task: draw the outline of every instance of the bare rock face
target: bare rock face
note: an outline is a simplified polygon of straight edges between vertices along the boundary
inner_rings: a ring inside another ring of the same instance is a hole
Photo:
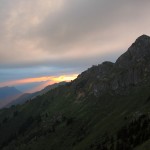
[[[150,37],[146,35],[143,35],[138,38],[137,39],[131,46],[128,50],[127,52],[122,55],[117,59],[116,64],[119,67],[128,68],[134,65],[136,65],[140,63],[143,63],[150,60],[148,60],[150,57]]]
[[[130,85],[131,84],[136,85],[147,80],[150,74],[150,37],[146,35],[143,35],[138,38],[137,39],[131,46],[126,53],[119,57],[115,64],[116,66],[117,67],[124,70],[125,71],[126,69],[126,73],[123,74],[124,81],[122,79],[122,83],[123,82],[125,82],[126,86]]]
[[[109,91],[113,91],[116,93],[120,93],[120,91],[124,91],[128,88],[134,86],[140,85],[146,83],[150,83],[150,37],[146,35],[143,35],[136,39],[136,40],[123,55],[120,56],[115,63],[107,62],[105,62],[99,65],[91,67],[86,71],[79,75],[77,79],[73,82],[74,87],[76,87],[76,89],[80,89],[80,93],[82,91],[90,92],[92,91],[95,96],[98,96],[108,92]]]

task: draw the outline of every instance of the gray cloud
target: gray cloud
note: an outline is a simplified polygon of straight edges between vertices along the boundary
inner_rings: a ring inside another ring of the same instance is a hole
[[[91,51],[92,55],[94,52],[92,51],[96,50],[95,54],[101,54],[101,51],[105,50],[105,45],[110,42],[109,50],[113,50],[113,46],[116,42],[120,42],[119,38],[123,38],[124,34],[127,36],[126,32],[131,36],[131,30],[136,30],[140,28],[146,24],[141,25],[141,21],[143,22],[145,21],[149,23],[149,21],[142,16],[148,17],[150,2],[146,1],[142,2],[133,0],[122,1],[116,0],[111,1],[109,0],[103,0],[99,1],[95,0],[91,1],[92,0],[81,0],[83,1],[75,0],[70,0],[61,10],[54,14],[50,14],[39,24],[35,30],[35,37],[40,37],[38,38],[42,40],[39,46],[44,47],[44,49],[48,51],[52,54],[65,53],[71,53],[76,50],[80,52]],[[130,31],[123,32],[125,28]],[[118,44],[115,48],[117,48]],[[87,48],[90,47],[90,49]]]
[[[105,0],[57,0],[0,0],[0,22],[1,20],[0,29],[0,68],[11,67],[20,67],[47,66],[54,67],[56,70],[64,67],[69,68],[74,68],[80,70],[88,65],[102,62],[105,58],[114,61],[120,54],[126,50],[135,39],[135,38],[144,33],[146,34],[150,34],[150,21],[149,17],[150,11],[150,1],[148,0]]]

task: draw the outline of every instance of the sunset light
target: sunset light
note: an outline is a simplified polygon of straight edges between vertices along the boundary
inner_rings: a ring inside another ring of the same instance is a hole
[[[0,0],[0,150],[150,150],[150,0],[56,0]]]
[[[46,76],[34,78],[29,78],[17,80],[14,80],[5,82],[1,82],[0,85],[1,86],[14,86],[27,84],[32,83],[36,83],[40,82],[39,83],[41,82],[42,84],[38,86],[31,90],[32,91],[40,90],[41,89],[48,85],[49,85],[60,82],[65,81],[69,82],[70,81],[75,79],[78,75],[79,74],[68,74],[70,75],[55,76]]]
[[[72,74],[74,75],[65,75],[57,77],[52,78],[52,81],[59,82],[66,81],[70,81],[75,79],[75,77],[76,79],[78,75],[76,74]]]

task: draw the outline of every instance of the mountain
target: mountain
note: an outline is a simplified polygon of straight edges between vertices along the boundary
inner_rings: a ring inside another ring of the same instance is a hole
[[[21,94],[21,92],[14,87],[9,87],[5,86],[7,87],[0,87],[0,100],[6,99],[6,98],[14,96]]]
[[[38,95],[42,95],[46,93],[51,90],[63,85],[67,84],[67,82],[63,81],[64,82],[55,83],[51,85],[46,86],[45,88],[40,91],[39,91],[33,94]],[[34,98],[33,96],[32,99]]]
[[[33,150],[45,150],[49,149],[54,150],[128,150],[143,150],[150,149],[150,71],[150,37],[146,35],[142,35],[134,42],[124,54],[119,57],[115,63],[109,62],[105,62],[101,64],[93,66],[79,75],[74,81],[58,87],[49,91],[43,95],[40,95],[22,105],[13,106],[10,108],[0,110],[0,148],[3,150],[17,150],[15,149],[24,150],[28,149]]]
[[[68,82],[59,82],[61,83],[57,83],[50,85],[49,85],[40,91],[32,93],[25,93],[20,96],[19,97],[8,104],[7,105],[6,107],[9,107],[13,105],[22,104],[29,100],[31,100],[36,97],[42,95],[51,90],[59,86],[64,85]]]
[[[2,107],[6,104],[10,102],[12,100],[18,97],[23,93],[14,87],[9,87],[5,86],[7,87],[0,87],[0,107]]]
[[[125,89],[131,86],[136,86],[140,84],[141,83],[146,84],[148,80],[149,82],[150,76],[150,59],[149,61],[150,55],[150,39],[147,35],[143,35],[138,38],[125,53],[117,59],[116,63],[108,62],[104,62],[98,66],[94,66],[81,74],[75,82],[75,86],[79,86],[79,88],[82,82],[84,86],[90,87],[90,89],[85,90],[89,90],[98,96],[108,92],[109,91],[113,91],[111,92],[122,94],[127,91]]]

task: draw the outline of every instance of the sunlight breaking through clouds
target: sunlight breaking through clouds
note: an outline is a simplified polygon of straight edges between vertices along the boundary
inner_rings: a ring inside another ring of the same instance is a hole
[[[4,82],[0,82],[0,87],[7,86],[14,86],[27,84],[32,83],[42,82],[40,83],[44,82],[44,84],[46,83],[48,85],[55,83],[62,82],[62,81],[66,81],[68,82],[75,79],[78,75],[76,74],[72,74],[68,75],[54,76],[47,76],[35,78],[31,78],[16,80]]]
[[[120,0],[0,0],[0,69],[0,86],[5,85],[21,85],[29,83],[53,81],[71,80],[71,77],[63,77],[62,74],[77,74],[95,64],[99,64],[106,60],[114,62],[118,56],[127,50],[131,43],[130,42],[135,40],[139,35],[146,34],[150,35],[150,16],[149,18],[150,10],[150,0],[128,0],[124,1]],[[41,70],[42,66],[47,68],[45,70]],[[41,78],[37,77],[41,76]]]

